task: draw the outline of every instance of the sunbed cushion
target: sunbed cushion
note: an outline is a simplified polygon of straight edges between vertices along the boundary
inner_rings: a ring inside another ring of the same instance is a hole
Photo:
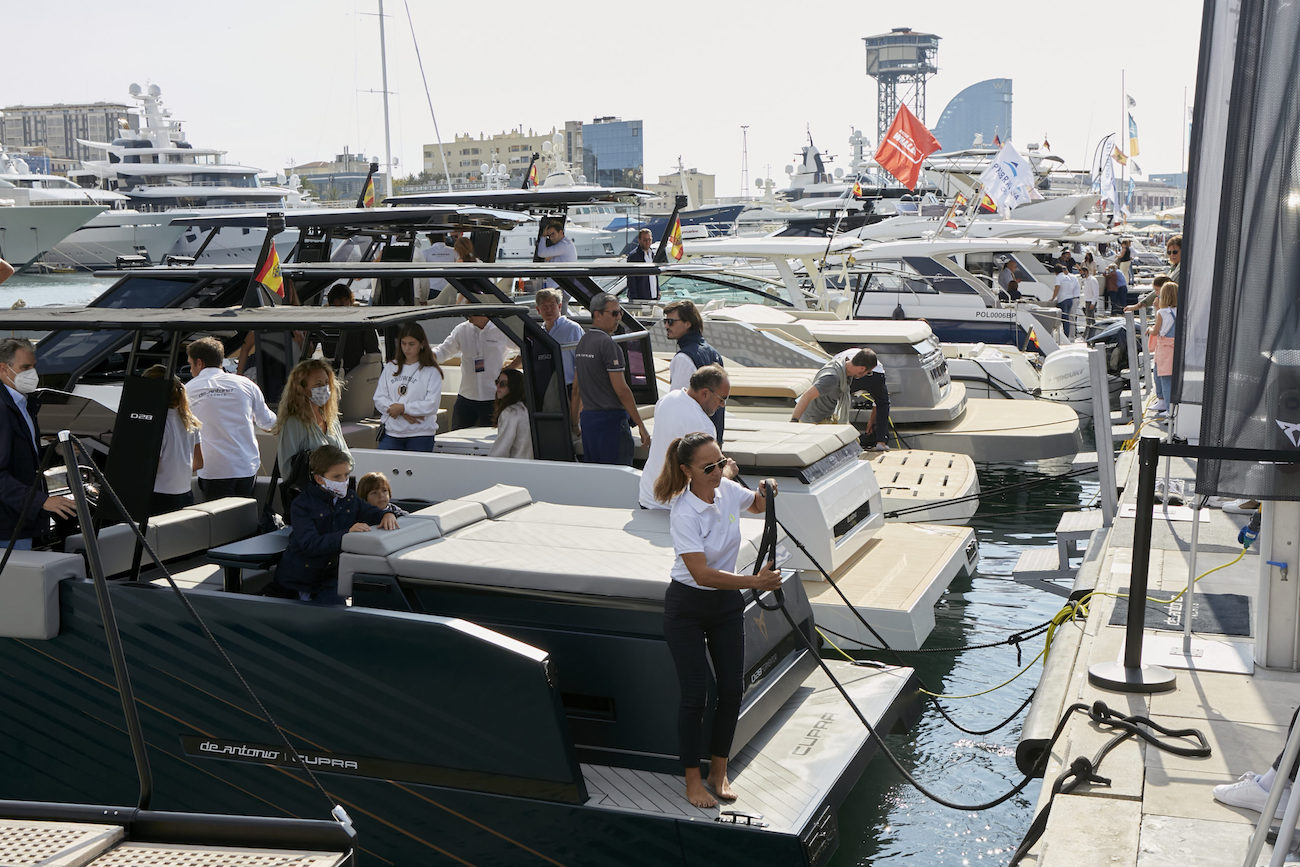
[[[477,521],[486,519],[487,515],[485,508],[481,503],[462,500],[447,500],[413,512],[411,516],[434,522],[438,527],[440,535],[445,535]]]
[[[4,579],[0,583],[0,637],[33,640],[48,640],[56,637],[59,631],[59,582],[67,578],[80,579],[85,577],[83,559],[78,555],[39,551],[14,550],[5,566]]]
[[[419,520],[408,516],[398,520],[398,530],[384,530],[374,527],[368,532],[345,533],[342,539],[342,550],[349,553],[384,557],[408,547],[437,538],[441,535],[437,523],[427,520]]]
[[[129,571],[132,563],[136,538],[132,527],[124,523],[119,523],[102,528],[96,536],[100,561],[105,574],[109,576],[121,574]],[[68,537],[65,543],[65,551],[80,554],[86,550],[84,534],[75,534]],[[147,559],[142,554],[142,563]]]
[[[186,509],[205,512],[210,515],[210,547],[216,547],[254,535],[258,528],[258,501],[249,498],[227,497],[187,506]]]
[[[516,513],[518,519],[479,522],[442,538],[392,554],[387,561],[404,580],[441,582],[662,601],[675,555],[665,519],[646,513],[644,518],[622,510],[597,510],[622,516],[620,526],[600,526],[611,521],[592,521],[568,524],[556,520],[535,522],[522,516],[561,518],[565,508],[546,504],[544,509],[526,508]],[[762,533],[761,521],[745,521],[742,525],[742,568],[748,569],[755,555],[753,543]]]
[[[212,547],[211,536],[211,513],[201,510],[187,508],[157,515],[149,519],[146,531],[146,539],[157,555],[164,560],[185,556]]]
[[[456,498],[460,500],[475,502],[482,504],[489,518],[495,519],[515,509],[528,505],[532,502],[532,496],[526,488],[502,484],[498,484],[484,490],[464,495]]]

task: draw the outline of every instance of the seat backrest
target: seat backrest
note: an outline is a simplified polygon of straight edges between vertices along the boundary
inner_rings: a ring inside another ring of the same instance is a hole
[[[66,579],[83,579],[85,575],[82,558],[78,555],[53,552],[14,550],[6,564],[0,584],[0,637],[33,640],[47,640],[55,638],[60,630],[58,583]]]
[[[342,420],[351,421],[372,417],[377,414],[374,404],[374,395],[383,364],[382,356],[377,353],[370,353],[363,356],[359,364],[348,372],[339,405]]]

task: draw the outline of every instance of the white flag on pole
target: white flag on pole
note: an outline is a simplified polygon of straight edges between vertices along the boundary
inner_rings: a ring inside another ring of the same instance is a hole
[[[1036,180],[1032,166],[1029,161],[1018,153],[1012,144],[1008,143],[1002,147],[995,159],[980,177],[986,193],[1001,211],[1032,201],[1035,196],[1035,184]]]

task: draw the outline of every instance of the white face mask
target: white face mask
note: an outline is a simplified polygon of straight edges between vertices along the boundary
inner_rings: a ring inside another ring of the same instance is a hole
[[[330,480],[323,477],[318,477],[319,483],[330,493],[336,497],[341,498],[347,496],[349,484],[347,480],[339,481]]]
[[[13,386],[15,390],[22,394],[30,394],[37,389],[39,377],[37,372],[34,368],[19,372],[14,375],[14,382]]]
[[[313,404],[319,407],[323,407],[329,402],[331,395],[331,388],[327,385],[312,387],[310,394],[310,399]]]

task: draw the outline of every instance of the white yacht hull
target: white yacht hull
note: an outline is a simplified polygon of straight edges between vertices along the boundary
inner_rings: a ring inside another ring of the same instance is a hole
[[[96,205],[0,206],[0,256],[18,269],[28,266],[95,216],[105,210],[104,206]]]
[[[171,225],[172,213],[144,213],[130,211],[108,211],[98,215],[58,244],[45,255],[44,261],[47,265],[84,270],[99,270],[115,267],[118,256],[146,255],[151,263],[160,263],[164,255],[169,252],[184,231],[184,227]]]
[[[197,263],[206,265],[255,264],[265,237],[265,228],[236,228],[221,230],[197,259]],[[208,232],[183,227],[183,232],[169,251],[173,255],[194,256],[202,248]],[[283,262],[298,241],[298,229],[287,229],[276,236],[275,242],[278,254]]]

